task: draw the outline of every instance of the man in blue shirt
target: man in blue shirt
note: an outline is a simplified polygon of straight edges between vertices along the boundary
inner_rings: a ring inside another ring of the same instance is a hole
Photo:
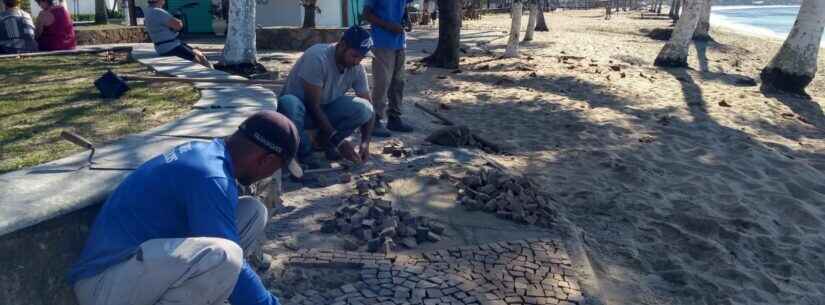
[[[412,0],[367,0],[364,7],[363,16],[372,26],[373,50],[373,72],[374,84],[372,94],[372,98],[376,119],[373,130],[373,136],[386,137],[390,135],[389,130],[400,132],[413,132],[412,126],[405,124],[401,119],[401,107],[405,82],[405,52],[406,44],[403,23],[407,3]],[[381,120],[387,117],[386,128]],[[389,109],[386,105],[389,98]]]
[[[228,299],[232,305],[278,305],[279,301],[265,289],[260,279],[244,259],[244,254],[253,252],[267,222],[268,214],[266,207],[254,197],[239,197],[236,182],[248,185],[269,176],[286,164],[292,175],[301,176],[300,168],[293,160],[299,145],[298,131],[290,120],[274,111],[261,111],[247,118],[231,136],[209,142],[197,141],[181,145],[144,163],[124,180],[106,201],[96,219],[81,256],[69,272],[69,281],[73,286],[79,304],[133,305],[174,304],[208,305],[221,304]]]

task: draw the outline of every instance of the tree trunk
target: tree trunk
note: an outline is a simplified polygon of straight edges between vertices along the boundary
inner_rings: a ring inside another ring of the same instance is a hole
[[[233,66],[249,64],[253,65],[257,63],[256,55],[256,35],[255,20],[256,0],[232,0],[229,5],[228,28],[226,42],[223,52],[223,64],[227,66]]]
[[[430,14],[429,9],[431,0],[423,0],[421,15],[420,25],[428,25],[430,22]]]
[[[711,4],[711,0],[704,0],[701,13],[694,36],[694,40],[708,41],[713,39],[709,34],[710,22]]]
[[[544,8],[545,10],[546,6],[542,6],[538,12],[537,19],[536,28],[535,26],[535,31],[540,31],[545,32],[549,31],[549,29],[546,22],[544,12]]]
[[[304,18],[302,28],[312,28],[316,27],[316,18],[317,4],[317,0],[303,0],[302,5],[304,8]]]
[[[108,22],[108,12],[105,0],[95,0],[95,23],[98,24],[107,24]],[[27,1],[29,0],[25,0],[23,1]]]
[[[513,58],[519,56],[519,36],[521,24],[522,14],[522,2],[519,0],[514,0],[511,7],[511,25],[509,38],[507,47],[503,56],[507,58]]]
[[[439,35],[437,47],[434,53],[423,59],[423,62],[431,66],[452,69],[457,69],[459,65],[459,47],[461,12],[461,2],[458,0],[438,0]]]
[[[687,67],[688,48],[698,23],[699,18],[704,0],[684,0],[686,3],[683,14],[677,22],[670,39],[662,49],[655,60],[654,65],[666,67]]]
[[[825,1],[819,0],[804,0],[801,6],[795,23],[789,35],[776,55],[763,70],[760,75],[764,85],[784,91],[796,93],[805,94],[805,89],[813,79],[817,71],[817,61],[821,40],[825,26]]]
[[[530,0],[528,5],[529,7],[529,15],[527,29],[523,41],[527,42],[533,40],[534,33],[537,21],[537,15],[543,13],[539,11],[538,0]]]

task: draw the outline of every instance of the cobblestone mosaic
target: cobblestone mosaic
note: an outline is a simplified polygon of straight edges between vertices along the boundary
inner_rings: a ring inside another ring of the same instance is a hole
[[[576,280],[568,256],[558,241],[546,239],[529,239],[531,240],[505,241],[488,244],[430,251],[419,255],[383,254],[330,250],[302,250],[288,258],[286,266],[360,268],[360,281],[346,284],[338,288],[325,291],[308,290],[282,301],[285,305],[313,305],[322,304],[345,305],[550,305],[557,304],[566,305],[581,304],[585,298]]]

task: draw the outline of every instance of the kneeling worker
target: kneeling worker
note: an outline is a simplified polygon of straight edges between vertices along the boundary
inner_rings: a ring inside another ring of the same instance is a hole
[[[306,50],[290,71],[286,82],[279,96],[278,110],[293,121],[301,134],[301,145],[298,155],[299,159],[313,168],[312,145],[308,140],[306,129],[318,128],[318,142],[325,147],[327,159],[334,160],[342,157],[355,163],[365,162],[369,155],[369,146],[374,115],[365,67],[361,65],[362,59],[369,54],[372,44],[370,33],[356,25],[347,29],[338,43],[330,44],[317,44]],[[357,153],[353,144],[345,139],[360,127],[361,140]],[[354,90],[356,97],[345,95],[350,88]]]
[[[204,54],[199,50],[195,49],[178,39],[179,32],[183,29],[183,23],[180,19],[175,18],[163,8],[165,0],[148,0],[149,8],[145,13],[144,24],[159,56],[176,56],[191,61],[196,62],[212,69],[213,67]]]
[[[127,177],[108,198],[97,217],[83,251],[68,274],[79,304],[137,305],[171,304],[218,305],[227,300],[234,305],[279,305],[278,299],[267,291],[259,278],[244,258],[255,251],[258,246],[256,242],[263,232],[268,218],[267,208],[254,197],[239,197],[236,181],[248,185],[271,175],[285,165],[293,175],[301,176],[300,168],[293,160],[299,145],[298,131],[289,119],[274,111],[261,111],[247,118],[231,136],[209,142],[188,142],[146,162]]]

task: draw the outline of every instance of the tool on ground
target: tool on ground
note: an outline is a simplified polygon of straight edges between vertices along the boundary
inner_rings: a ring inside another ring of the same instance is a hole
[[[97,167],[93,166],[94,162],[93,157],[96,151],[94,144],[90,141],[77,134],[70,131],[64,131],[60,134],[62,138],[74,144],[82,147],[91,150],[87,160],[88,164],[90,170],[133,170],[136,168],[126,168],[104,167]]]
[[[208,83],[243,84],[252,85],[274,85],[283,84],[284,80],[248,79],[223,79],[201,78],[173,77],[140,76],[126,75],[118,75],[110,70],[94,82],[102,97],[109,99],[117,99],[130,89],[127,82],[128,81],[161,82]]]

